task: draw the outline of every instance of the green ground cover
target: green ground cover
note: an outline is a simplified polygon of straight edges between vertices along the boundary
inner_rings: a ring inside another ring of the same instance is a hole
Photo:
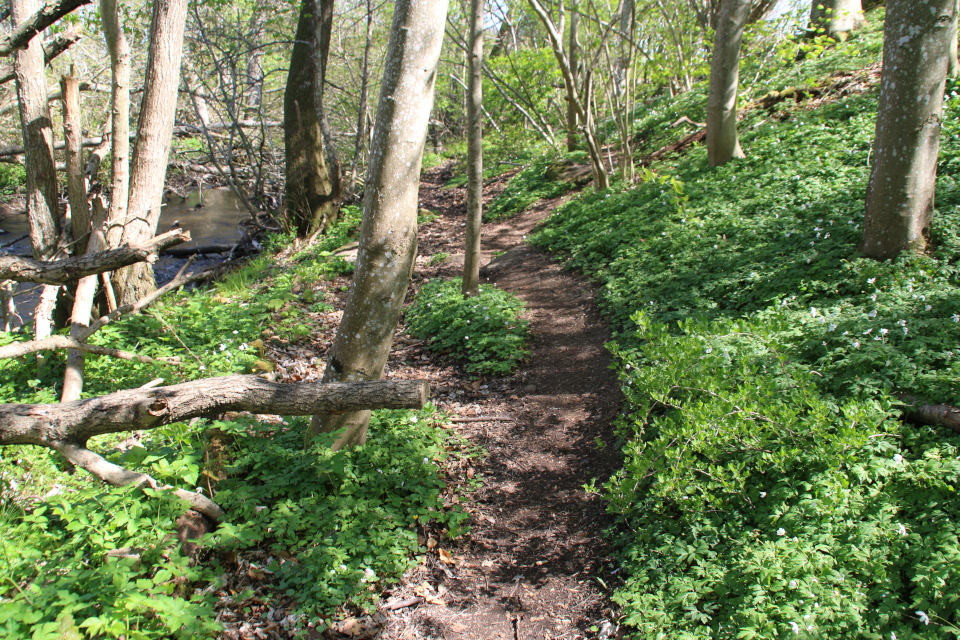
[[[422,411],[382,411],[374,413],[367,445],[334,453],[322,437],[303,450],[305,418],[259,422],[243,416],[174,424],[142,433],[139,446],[121,449],[116,445],[130,434],[100,437],[90,446],[110,460],[177,488],[216,490],[215,501],[227,511],[227,522],[206,540],[200,562],[192,567],[171,535],[185,506],[166,491],[106,488],[86,474],[68,469],[57,455],[40,447],[0,447],[0,636],[7,638],[194,638],[215,636],[220,628],[213,606],[227,596],[229,609],[242,611],[256,601],[287,608],[286,627],[321,628],[335,615],[372,609],[383,586],[396,581],[426,550],[417,534],[458,535],[467,514],[451,501],[443,466],[449,459],[471,455],[469,448],[442,427],[444,417],[430,407]],[[351,269],[331,252],[352,238],[360,213],[353,208],[331,236],[279,265],[276,255],[262,255],[209,290],[171,294],[144,314],[112,323],[98,333],[95,342],[155,357],[177,354],[184,358],[179,368],[87,357],[86,397],[137,386],[161,376],[169,383],[209,376],[260,371],[265,328],[289,343],[300,340],[330,307],[319,284]],[[55,402],[59,397],[64,360],[52,355],[45,374],[37,378],[34,359],[0,361],[0,402]],[[260,588],[229,592],[222,576],[236,565],[235,556],[264,557]],[[139,551],[139,559],[112,558],[108,553],[124,547]],[[0,333],[0,345],[29,338],[22,332]],[[278,249],[286,245],[280,238],[269,244]]]
[[[960,632],[960,546],[956,489],[960,480],[960,436],[948,430],[902,423],[897,396],[903,392],[936,402],[960,405],[960,115],[960,103],[951,84],[943,131],[935,224],[928,254],[880,263],[858,257],[877,99],[876,90],[836,97],[815,109],[803,104],[778,104],[774,118],[764,110],[751,111],[739,124],[746,159],[711,170],[703,146],[653,166],[641,185],[585,194],[558,210],[532,240],[598,281],[602,305],[620,332],[612,345],[630,413],[618,426],[625,467],[601,489],[621,524],[615,533],[627,578],[616,594],[626,623],[642,638],[953,638]],[[752,86],[749,98],[799,82],[822,86],[878,60],[876,29],[838,50],[796,65],[784,64]],[[703,114],[706,87],[676,99],[660,98],[647,105],[637,133],[648,132],[647,153],[667,143],[662,134],[678,116]]]

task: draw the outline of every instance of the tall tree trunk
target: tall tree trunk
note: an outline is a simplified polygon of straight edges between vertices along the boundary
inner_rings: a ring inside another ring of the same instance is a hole
[[[739,143],[736,123],[740,52],[743,33],[750,10],[750,0],[722,0],[717,25],[712,57],[707,112],[707,137],[708,161],[710,166],[720,166],[732,159],[745,157]]]
[[[329,356],[323,382],[375,380],[382,376],[414,265],[417,251],[417,203],[422,155],[430,115],[448,4],[447,0],[397,0],[379,102],[367,176],[357,266],[350,295]],[[369,410],[336,414],[324,413],[316,415],[306,441],[320,432],[344,432],[336,438],[335,449],[365,442],[370,415]]]
[[[68,200],[70,205],[71,235],[74,242],[74,252],[79,255],[85,252],[91,224],[87,196],[82,158],[82,123],[80,103],[79,81],[74,77],[64,75],[61,80],[61,91],[63,103],[63,120],[65,148],[64,152],[68,189]]]
[[[926,244],[925,235],[933,219],[935,181],[940,139],[943,97],[952,44],[951,39],[956,0],[929,0],[927,10],[919,11],[911,0],[888,0],[885,20],[883,69],[874,143],[874,163],[867,191],[864,230],[861,248],[865,255],[880,260],[893,258],[902,251],[922,252]]]
[[[955,79],[960,73],[960,58],[958,58],[959,49],[958,44],[958,31],[960,31],[958,23],[960,20],[960,0],[954,0],[953,19],[951,26],[951,31],[948,37],[950,44],[950,50],[948,62],[948,76]]]
[[[110,199],[107,218],[111,225],[107,238],[110,247],[118,247],[123,233],[124,216],[126,212],[129,192],[129,165],[130,71],[130,50],[119,19],[117,0],[100,0],[101,22],[111,64],[111,81],[110,134],[111,166]]]
[[[361,83],[358,110],[357,133],[353,159],[351,165],[351,171],[348,192],[352,194],[356,186],[356,178],[360,155],[365,145],[368,104],[369,62],[373,32],[373,0],[367,0],[366,36],[361,74]]]
[[[484,37],[483,24],[484,0],[471,0],[469,20],[468,70],[467,113],[467,140],[468,144],[467,167],[468,191],[467,199],[465,253],[462,287],[462,292],[466,297],[479,295],[479,275],[481,252],[483,165],[482,143],[483,137],[482,74]]]
[[[45,78],[43,45],[40,38],[34,38],[26,48],[14,54],[14,67],[25,153],[24,158],[26,178],[27,203],[32,251],[36,259],[48,259],[52,257],[56,249],[60,231],[56,176],[53,155],[53,141],[52,122],[48,106]],[[37,0],[13,0],[11,15],[14,29],[31,17],[43,4]]]
[[[571,0],[570,12],[571,16],[568,45],[568,54],[570,61],[570,68],[572,80],[576,87],[579,70],[579,21],[578,0]],[[577,130],[578,122],[576,106],[568,98],[567,103],[566,117],[567,139],[566,143],[567,151],[575,151],[577,142]]]
[[[336,220],[339,210],[339,176],[335,176],[327,161],[323,129],[322,99],[324,90],[325,71],[332,27],[333,0],[306,0],[302,0],[284,98],[284,128],[286,175],[285,193],[287,217],[299,237],[307,237],[319,229],[326,229]]]
[[[810,25],[810,33],[815,34],[822,33],[838,41],[845,41],[850,33],[862,27],[865,23],[862,5],[862,0],[812,0],[811,4]]]
[[[161,211],[163,189],[172,136],[177,101],[187,0],[155,0],[150,33],[150,49],[139,118],[137,136],[130,169],[130,188],[121,242],[133,245],[149,240],[155,234]],[[156,288],[153,271],[149,263],[138,263],[122,270],[115,275],[121,305],[134,302]]]

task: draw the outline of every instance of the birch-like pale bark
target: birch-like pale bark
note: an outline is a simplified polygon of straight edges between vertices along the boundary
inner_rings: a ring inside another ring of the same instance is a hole
[[[708,161],[710,166],[720,166],[732,159],[745,157],[739,143],[737,131],[737,97],[739,82],[739,69],[741,42],[751,7],[750,0],[721,0],[712,57],[707,110],[707,139]]]
[[[865,20],[862,5],[862,0],[811,0],[810,29],[813,34],[822,33],[841,42],[846,40],[852,32],[860,28],[865,24]]]
[[[867,190],[864,229],[861,249],[866,256],[880,260],[890,259],[905,251],[922,252],[926,245],[926,234],[933,219],[936,173],[941,131],[943,96],[952,45],[950,41],[956,0],[923,0],[921,11],[914,0],[888,0],[885,22],[883,68],[874,144],[874,162]]]
[[[129,194],[121,242],[129,244],[141,243],[154,236],[161,212],[163,190],[174,124],[177,101],[187,0],[155,0],[150,32],[150,47],[137,133],[136,144],[131,161]],[[120,304],[135,301],[156,287],[152,267],[145,263],[139,263],[114,274]]]
[[[399,0],[396,4],[370,153],[356,271],[345,311],[329,354],[323,382],[376,380],[382,377],[416,258],[418,191],[423,148],[433,101],[435,84],[448,4],[447,0]],[[365,442],[370,416],[369,410],[339,413],[321,413],[315,416],[307,437],[307,442],[318,432],[343,432],[336,438],[335,449]]]
[[[483,166],[482,142],[483,138],[482,84],[483,48],[483,14],[484,0],[471,0],[470,5],[469,23],[467,112],[467,175],[468,185],[465,238],[465,253],[462,283],[462,293],[467,297],[479,295],[479,276],[481,253]]]

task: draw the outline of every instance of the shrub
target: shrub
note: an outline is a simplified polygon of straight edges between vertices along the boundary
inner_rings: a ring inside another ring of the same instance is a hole
[[[481,285],[479,296],[466,298],[461,294],[462,278],[455,278],[445,281],[435,280],[424,285],[405,315],[410,334],[427,341],[427,349],[439,353],[449,353],[463,362],[466,372],[479,375],[503,375],[512,372],[526,356],[526,343],[529,331],[528,322],[520,318],[525,304],[514,295],[489,285]]]

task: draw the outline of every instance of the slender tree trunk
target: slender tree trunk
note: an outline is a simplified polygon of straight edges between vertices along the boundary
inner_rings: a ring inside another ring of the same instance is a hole
[[[862,5],[862,0],[812,0],[811,4],[810,25],[810,33],[815,34],[822,33],[838,41],[845,41],[850,33],[862,27],[865,23]]]
[[[417,204],[422,153],[433,102],[434,90],[448,4],[447,0],[397,0],[395,9],[367,174],[357,267],[347,305],[331,350],[323,382],[374,380],[381,379],[414,266],[417,250]],[[315,416],[306,441],[319,432],[342,432],[335,444],[336,449],[365,442],[370,415],[369,411],[339,413],[322,413]]]
[[[575,87],[578,81],[579,65],[579,21],[578,0],[571,0],[570,12],[571,18],[569,33],[568,52],[570,63],[571,77]],[[566,113],[567,140],[566,142],[567,152],[576,150],[578,120],[576,107],[572,101],[568,99]]]
[[[732,159],[745,157],[739,143],[736,123],[740,52],[743,32],[750,9],[750,0],[722,0],[713,49],[707,111],[707,137],[708,161],[710,166],[720,166]]]
[[[71,318],[70,337],[84,342],[83,334],[90,325],[94,301],[99,279],[99,275],[90,275],[80,279],[77,285]],[[71,348],[68,352],[61,402],[67,402],[79,399],[83,391],[85,363],[85,353]],[[105,216],[100,199],[96,198],[94,202],[92,221],[92,228],[87,245],[87,253],[92,254],[102,251],[107,247],[103,228]]]
[[[888,0],[884,34],[884,59],[874,145],[874,163],[867,191],[864,230],[861,248],[866,256],[880,260],[893,258],[903,251],[923,252],[926,244],[925,236],[933,219],[935,182],[941,130],[943,96],[952,45],[951,40],[956,0],[930,0],[925,11],[918,11],[914,2],[907,0]]]
[[[484,42],[483,31],[483,16],[484,0],[471,0],[469,20],[470,24],[468,52],[467,131],[468,152],[467,163],[468,193],[467,200],[465,254],[462,284],[462,292],[466,297],[479,295],[479,275],[481,252],[483,165],[482,143],[483,139],[482,83],[483,49]]]
[[[367,11],[366,34],[361,75],[360,96],[358,110],[357,134],[353,159],[351,165],[351,172],[348,192],[353,193],[356,186],[356,178],[359,161],[366,138],[366,128],[368,104],[369,64],[370,53],[372,45],[373,27],[373,0],[367,0]]]
[[[124,217],[126,212],[129,190],[129,152],[130,84],[130,51],[119,18],[117,0],[100,0],[101,23],[111,62],[111,77],[110,138],[111,163],[110,199],[107,218],[111,226],[108,232],[107,240],[110,247],[118,247],[123,233]]]
[[[138,125],[136,144],[131,161],[129,193],[122,242],[132,244],[145,242],[154,235],[160,217],[163,191],[176,111],[187,0],[155,0],[150,33],[150,49]],[[153,271],[149,263],[138,263],[115,274],[120,305],[133,302],[156,288]]]
[[[307,237],[319,229],[326,229],[335,221],[339,211],[340,192],[328,165],[323,130],[322,95],[332,22],[333,0],[302,0],[284,99],[284,129],[286,172],[286,187],[285,192],[287,217],[299,237]]]
[[[596,190],[601,191],[609,187],[608,173],[602,159],[602,151],[596,137],[592,119],[590,92],[591,77],[588,72],[583,80],[584,90],[584,97],[580,98],[571,70],[569,59],[563,49],[561,38],[563,34],[562,30],[556,26],[539,0],[528,0],[547,32],[552,50],[560,68],[564,82],[567,98],[576,108],[578,117],[584,126],[584,135],[590,155],[594,176]]]
[[[65,149],[65,160],[69,202],[71,213],[71,235],[74,241],[74,253],[81,254],[85,252],[90,228],[90,218],[82,158],[82,122],[80,104],[79,82],[74,76],[63,76],[61,80],[61,91],[63,99],[63,110]]]
[[[52,122],[48,106],[42,41],[35,37],[26,48],[15,53],[14,66],[25,152],[24,159],[26,178],[27,203],[32,251],[36,259],[50,259],[55,252],[60,233],[56,175],[53,154],[53,141]],[[42,3],[37,0],[13,0],[11,15],[14,30],[41,8]]]

